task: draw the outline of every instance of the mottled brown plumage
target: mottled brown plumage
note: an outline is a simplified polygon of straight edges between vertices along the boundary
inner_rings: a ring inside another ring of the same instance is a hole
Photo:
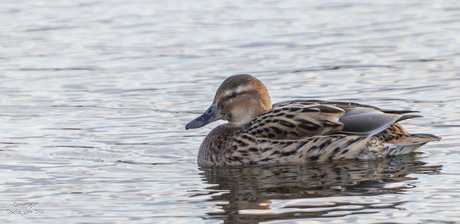
[[[198,128],[219,119],[228,120],[228,123],[217,126],[206,137],[200,147],[198,155],[198,165],[204,166],[246,165],[251,164],[282,164],[351,159],[372,159],[385,156],[410,153],[430,141],[438,141],[439,137],[427,134],[410,134],[397,122],[420,116],[416,115],[404,115],[416,111],[406,111],[384,110],[372,106],[348,102],[333,102],[314,100],[296,100],[277,103],[272,105],[265,85],[257,79],[249,75],[236,75],[228,78],[221,84],[217,91],[212,105],[204,114],[187,124],[186,129]]]

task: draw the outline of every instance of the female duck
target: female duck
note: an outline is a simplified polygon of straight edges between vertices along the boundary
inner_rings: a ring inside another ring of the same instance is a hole
[[[220,119],[230,121],[216,127],[208,134],[199,148],[198,157],[198,165],[203,166],[215,166],[261,164],[274,164],[303,163],[311,161],[324,161],[354,159],[372,159],[392,155],[406,154],[412,152],[428,142],[441,140],[437,136],[426,134],[409,134],[398,122],[402,120],[421,116],[415,115],[403,115],[417,111],[384,110],[371,106],[348,102],[331,102],[315,100],[296,100],[277,103],[272,105],[267,89],[262,82],[250,75],[242,74],[228,77],[220,86],[217,91],[212,104],[206,112],[186,125],[186,129],[198,128]]]

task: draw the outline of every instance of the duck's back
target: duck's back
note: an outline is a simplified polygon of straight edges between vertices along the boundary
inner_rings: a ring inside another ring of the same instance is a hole
[[[439,140],[435,135],[421,134],[411,135],[397,122],[402,120],[420,116],[414,115],[403,115],[415,111],[398,111],[382,110],[378,108],[366,105],[344,102],[332,102],[312,100],[296,100],[278,103],[273,105],[273,109],[262,114],[242,128],[236,128],[226,124],[221,125],[212,130],[207,136],[200,147],[198,158],[198,162],[200,166],[259,164],[272,164],[303,163],[311,161],[319,161],[353,159],[372,159],[389,155],[405,154],[416,150],[427,142]]]

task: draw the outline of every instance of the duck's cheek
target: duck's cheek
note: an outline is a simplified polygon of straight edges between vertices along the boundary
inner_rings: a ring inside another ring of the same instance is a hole
[[[248,123],[252,121],[257,115],[254,114],[254,112],[253,108],[237,108],[233,110],[231,114],[230,121],[233,124],[238,126],[247,124]]]

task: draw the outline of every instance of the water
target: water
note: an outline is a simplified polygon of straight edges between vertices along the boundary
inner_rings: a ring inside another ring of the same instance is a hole
[[[62,1],[5,1],[0,2],[0,166],[2,173],[0,184],[0,220],[4,223],[124,223],[128,221],[139,223],[305,223],[421,223],[460,222],[460,148],[460,103],[460,4],[456,1],[396,1],[374,2],[354,0],[346,1],[164,1],[106,1],[98,0]],[[296,98],[353,101],[390,109],[420,110],[424,118],[403,121],[406,128],[412,133],[429,133],[441,136],[444,140],[425,145],[418,154],[372,161],[308,164],[299,166],[247,167],[212,169],[199,169],[196,163],[196,152],[203,138],[216,124],[199,129],[186,131],[184,125],[208,108],[219,84],[228,76],[237,73],[253,74],[267,85],[273,102]]]

